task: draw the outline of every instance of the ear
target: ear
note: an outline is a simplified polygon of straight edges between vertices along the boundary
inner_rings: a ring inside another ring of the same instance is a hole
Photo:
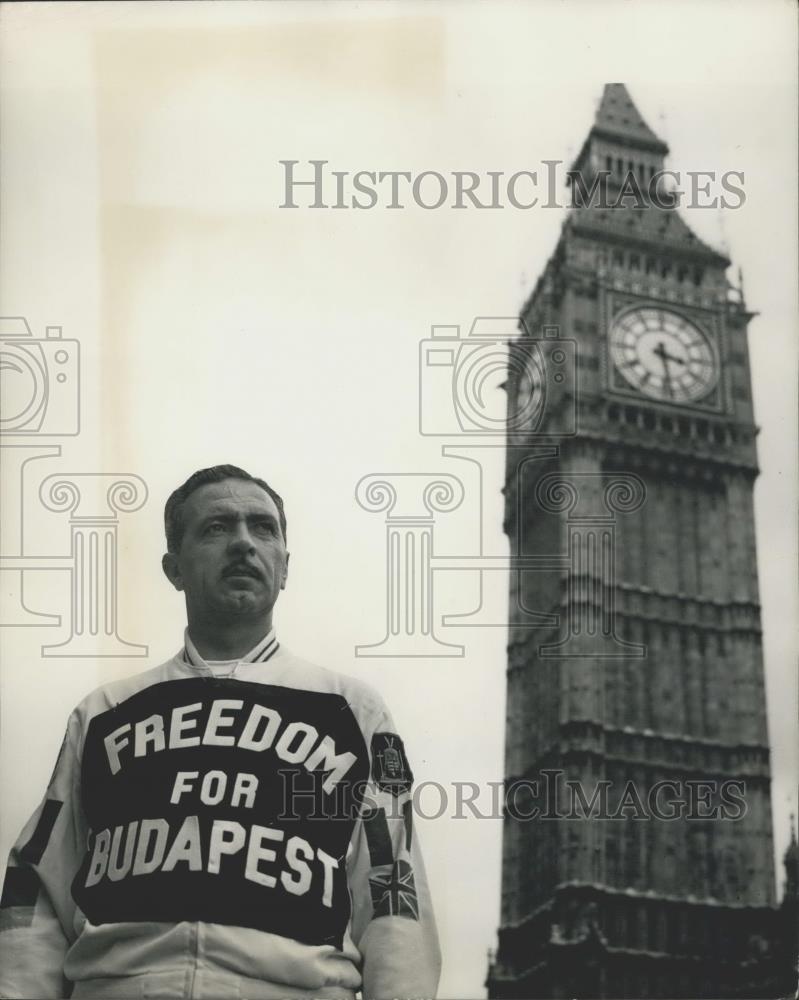
[[[166,552],[162,558],[162,568],[164,573],[176,590],[180,591],[184,590],[182,576],[179,567],[179,561],[176,553]]]
[[[286,555],[282,574],[281,579],[280,588],[281,590],[285,589],[287,581],[290,553],[287,552]]]

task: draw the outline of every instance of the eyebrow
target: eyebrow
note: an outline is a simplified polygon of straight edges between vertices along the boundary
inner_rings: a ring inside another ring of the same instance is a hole
[[[239,520],[240,514],[228,511],[222,511],[214,513],[210,513],[201,519],[199,523],[201,527],[213,521],[221,521],[226,523],[230,523]],[[258,521],[270,523],[273,526],[278,527],[279,523],[277,518],[269,512],[266,511],[262,512],[251,512],[244,515],[245,519],[249,522]]]

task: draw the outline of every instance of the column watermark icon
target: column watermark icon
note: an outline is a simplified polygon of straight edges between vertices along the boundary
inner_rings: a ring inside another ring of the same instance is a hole
[[[473,551],[445,554],[436,543],[437,520],[460,508],[468,492],[463,480],[450,472],[368,474],[356,486],[356,501],[365,511],[386,513],[386,619],[382,641],[355,646],[355,656],[394,657],[464,656],[465,646],[444,640],[444,629],[456,627],[507,627],[507,620],[493,620],[482,602],[487,574],[499,571],[514,579],[513,627],[544,630],[547,637],[537,649],[541,658],[606,657],[642,658],[646,647],[623,638],[616,615],[617,518],[638,511],[646,500],[646,487],[640,476],[624,471],[582,471],[563,461],[564,445],[578,435],[578,344],[550,323],[535,337],[516,317],[478,317],[464,337],[459,326],[434,326],[419,347],[419,434],[449,439],[440,449],[443,459],[469,462],[478,485],[470,498],[478,504],[477,545]],[[483,535],[483,461],[491,455],[485,449],[503,450],[506,461],[506,527],[510,538],[509,553],[486,552]],[[434,617],[436,581],[441,571],[478,574],[480,598],[476,609]],[[562,596],[545,607],[532,606],[525,585],[531,574],[546,572],[560,580]],[[538,515],[549,520],[555,543],[534,552],[524,529]],[[499,402],[496,391],[500,378],[507,397]]]
[[[387,574],[386,633],[380,642],[356,647],[356,656],[444,656],[463,655],[463,647],[443,642],[436,637],[433,619],[433,534],[435,513],[452,511],[461,504],[464,494],[463,485],[454,475],[416,474],[368,475],[359,482],[356,491],[356,501],[366,510],[385,513]]]
[[[147,655],[148,646],[126,641],[119,636],[118,577],[118,515],[138,511],[147,500],[147,486],[139,476],[127,473],[51,473],[35,481],[40,461],[61,458],[62,446],[56,439],[80,434],[80,343],[62,336],[62,327],[48,325],[44,339],[35,337],[25,317],[0,317],[0,376],[3,382],[0,403],[0,453],[3,469],[3,530],[0,545],[0,578],[3,582],[0,627],[59,627],[62,616],[31,609],[25,591],[32,574],[66,572],[70,574],[69,632],[64,641],[42,645],[41,654],[46,657],[135,657]],[[38,512],[42,509],[69,515],[69,541],[65,551],[32,554],[28,541]]]

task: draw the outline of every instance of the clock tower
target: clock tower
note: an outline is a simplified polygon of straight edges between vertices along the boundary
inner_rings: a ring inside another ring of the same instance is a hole
[[[573,203],[554,251],[521,314],[520,336],[511,344],[508,383],[509,413],[537,412],[536,427],[509,420],[505,526],[514,558],[552,557],[537,568],[512,572],[507,676],[506,785],[531,791],[528,806],[507,807],[504,823],[501,925],[486,984],[492,997],[764,997],[776,920],[769,763],[752,491],[758,473],[747,339],[748,312],[742,294],[724,276],[731,262],[692,233],[662,175],[667,147],[644,122],[623,84],[607,84],[589,134],[569,174]],[[553,329],[572,351],[577,370],[567,389],[530,384],[526,362]],[[606,499],[614,488],[637,498],[609,509]],[[545,404],[530,406],[536,390],[551,390]],[[529,608],[547,613],[531,628]],[[591,531],[575,529],[576,509]]]

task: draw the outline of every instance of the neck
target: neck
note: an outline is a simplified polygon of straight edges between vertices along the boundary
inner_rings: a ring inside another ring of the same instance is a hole
[[[203,660],[229,660],[245,656],[272,628],[272,618],[271,614],[266,618],[255,621],[235,622],[222,624],[189,618],[188,629],[192,641]]]

